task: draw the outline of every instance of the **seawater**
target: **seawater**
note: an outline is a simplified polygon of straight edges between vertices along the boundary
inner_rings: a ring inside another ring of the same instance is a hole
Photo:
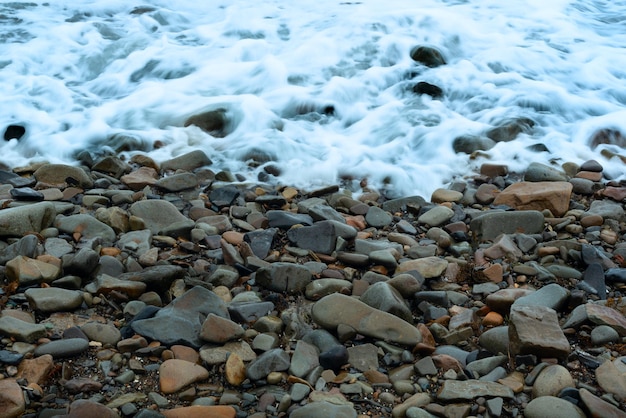
[[[597,159],[609,178],[622,179],[625,165],[617,158],[606,159],[600,151],[622,152],[618,145],[589,146],[592,137],[600,128],[626,132],[626,1],[575,0],[481,1],[428,0],[294,1],[278,0],[196,1],[180,0],[133,2],[114,0],[73,1],[55,0],[47,2],[0,2],[0,132],[13,123],[27,128],[24,137],[0,142],[0,163],[13,167],[39,161],[74,163],[77,153],[86,150],[96,156],[119,152],[126,158],[142,152],[160,161],[200,148],[213,160],[212,170],[228,170],[250,181],[265,180],[307,188],[364,179],[390,196],[418,194],[428,197],[434,189],[473,174],[483,162],[506,163],[512,171],[522,170],[532,161],[555,165]],[[533,128],[476,155],[453,152],[454,138],[482,135],[491,128],[522,117],[534,121]],[[214,109],[224,109],[229,122],[226,136],[214,136],[194,126],[183,126],[188,116]],[[439,49],[448,64],[430,69],[411,60],[410,51],[421,44]],[[412,89],[419,80],[437,85],[445,92],[441,99],[415,94]]]

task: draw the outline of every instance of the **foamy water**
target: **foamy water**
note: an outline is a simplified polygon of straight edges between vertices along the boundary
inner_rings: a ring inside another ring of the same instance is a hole
[[[626,1],[593,1],[535,0],[523,2],[440,0],[285,1],[152,1],[139,5],[117,0],[73,1],[57,0],[48,3],[26,2],[0,3],[0,132],[13,123],[27,128],[23,138],[0,142],[0,162],[13,167],[40,160],[73,163],[76,153],[88,149],[95,157],[124,148],[126,157],[141,151],[161,161],[195,149],[203,149],[213,161],[212,170],[229,170],[253,181],[270,165],[279,168],[280,176],[269,181],[309,188],[336,183],[344,178],[363,179],[390,195],[429,194],[436,188],[476,171],[483,162],[507,163],[511,170],[522,170],[532,161],[558,164],[598,159],[610,178],[622,178],[625,166],[618,158],[607,159],[599,153],[604,149],[623,152],[615,145],[588,146],[597,129],[609,128],[626,133]],[[452,150],[455,137],[484,135],[489,129],[522,117],[534,121],[534,126],[509,142],[501,142],[473,157]],[[222,108],[228,120],[225,137],[214,136],[184,122],[192,114]],[[448,64],[430,69],[411,60],[410,51],[419,44],[439,49]],[[445,93],[441,99],[413,93],[413,86],[421,80],[439,86]]]

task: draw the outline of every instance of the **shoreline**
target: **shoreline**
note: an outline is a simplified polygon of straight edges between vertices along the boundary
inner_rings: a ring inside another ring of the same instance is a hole
[[[595,161],[551,167],[532,162],[524,173],[510,173],[505,165],[484,164],[475,177],[423,196],[386,200],[375,190],[364,188],[357,198],[337,185],[306,192],[290,186],[273,187],[233,185],[233,174],[211,172],[207,155],[197,151],[158,164],[143,155],[126,161],[106,156],[86,168],[49,164],[0,173],[0,276],[3,290],[0,299],[0,380],[3,416],[114,416],[153,417],[204,416],[298,417],[547,416],[624,416],[626,397],[626,262],[625,185],[603,179],[602,166]]]

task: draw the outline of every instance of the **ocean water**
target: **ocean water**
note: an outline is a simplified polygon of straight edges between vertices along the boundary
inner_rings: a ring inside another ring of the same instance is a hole
[[[96,158],[111,152],[129,158],[141,152],[161,161],[200,148],[213,160],[212,170],[230,170],[244,180],[293,185],[307,189],[341,182],[356,188],[363,179],[390,197],[415,194],[427,196],[436,188],[474,174],[484,162],[506,163],[512,171],[522,170],[532,161],[555,165],[597,159],[604,167],[607,178],[623,179],[625,164],[611,153],[623,153],[626,126],[626,0],[582,0],[474,1],[452,0],[367,0],[353,1],[221,0],[202,2],[183,0],[132,2],[118,0],[53,1],[45,2],[0,2],[0,134],[13,125],[26,129],[21,138],[0,139],[0,163],[14,168],[35,161],[74,163],[77,154],[86,150]],[[184,122],[192,115],[219,109],[227,120],[221,132],[208,132]],[[411,59],[411,51],[419,45],[439,49],[447,64],[431,68]],[[444,91],[440,98],[413,92],[417,82],[433,83]],[[602,128],[617,133],[615,143],[593,145],[593,136]],[[521,126],[493,142],[494,127]],[[478,146],[458,152],[459,137]]]

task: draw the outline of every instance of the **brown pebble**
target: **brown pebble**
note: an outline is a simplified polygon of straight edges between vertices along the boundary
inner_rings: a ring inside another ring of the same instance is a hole
[[[589,215],[582,218],[581,218],[580,222],[581,226],[585,227],[585,228],[593,226],[599,226],[603,225],[604,221],[603,217],[600,215]]]

